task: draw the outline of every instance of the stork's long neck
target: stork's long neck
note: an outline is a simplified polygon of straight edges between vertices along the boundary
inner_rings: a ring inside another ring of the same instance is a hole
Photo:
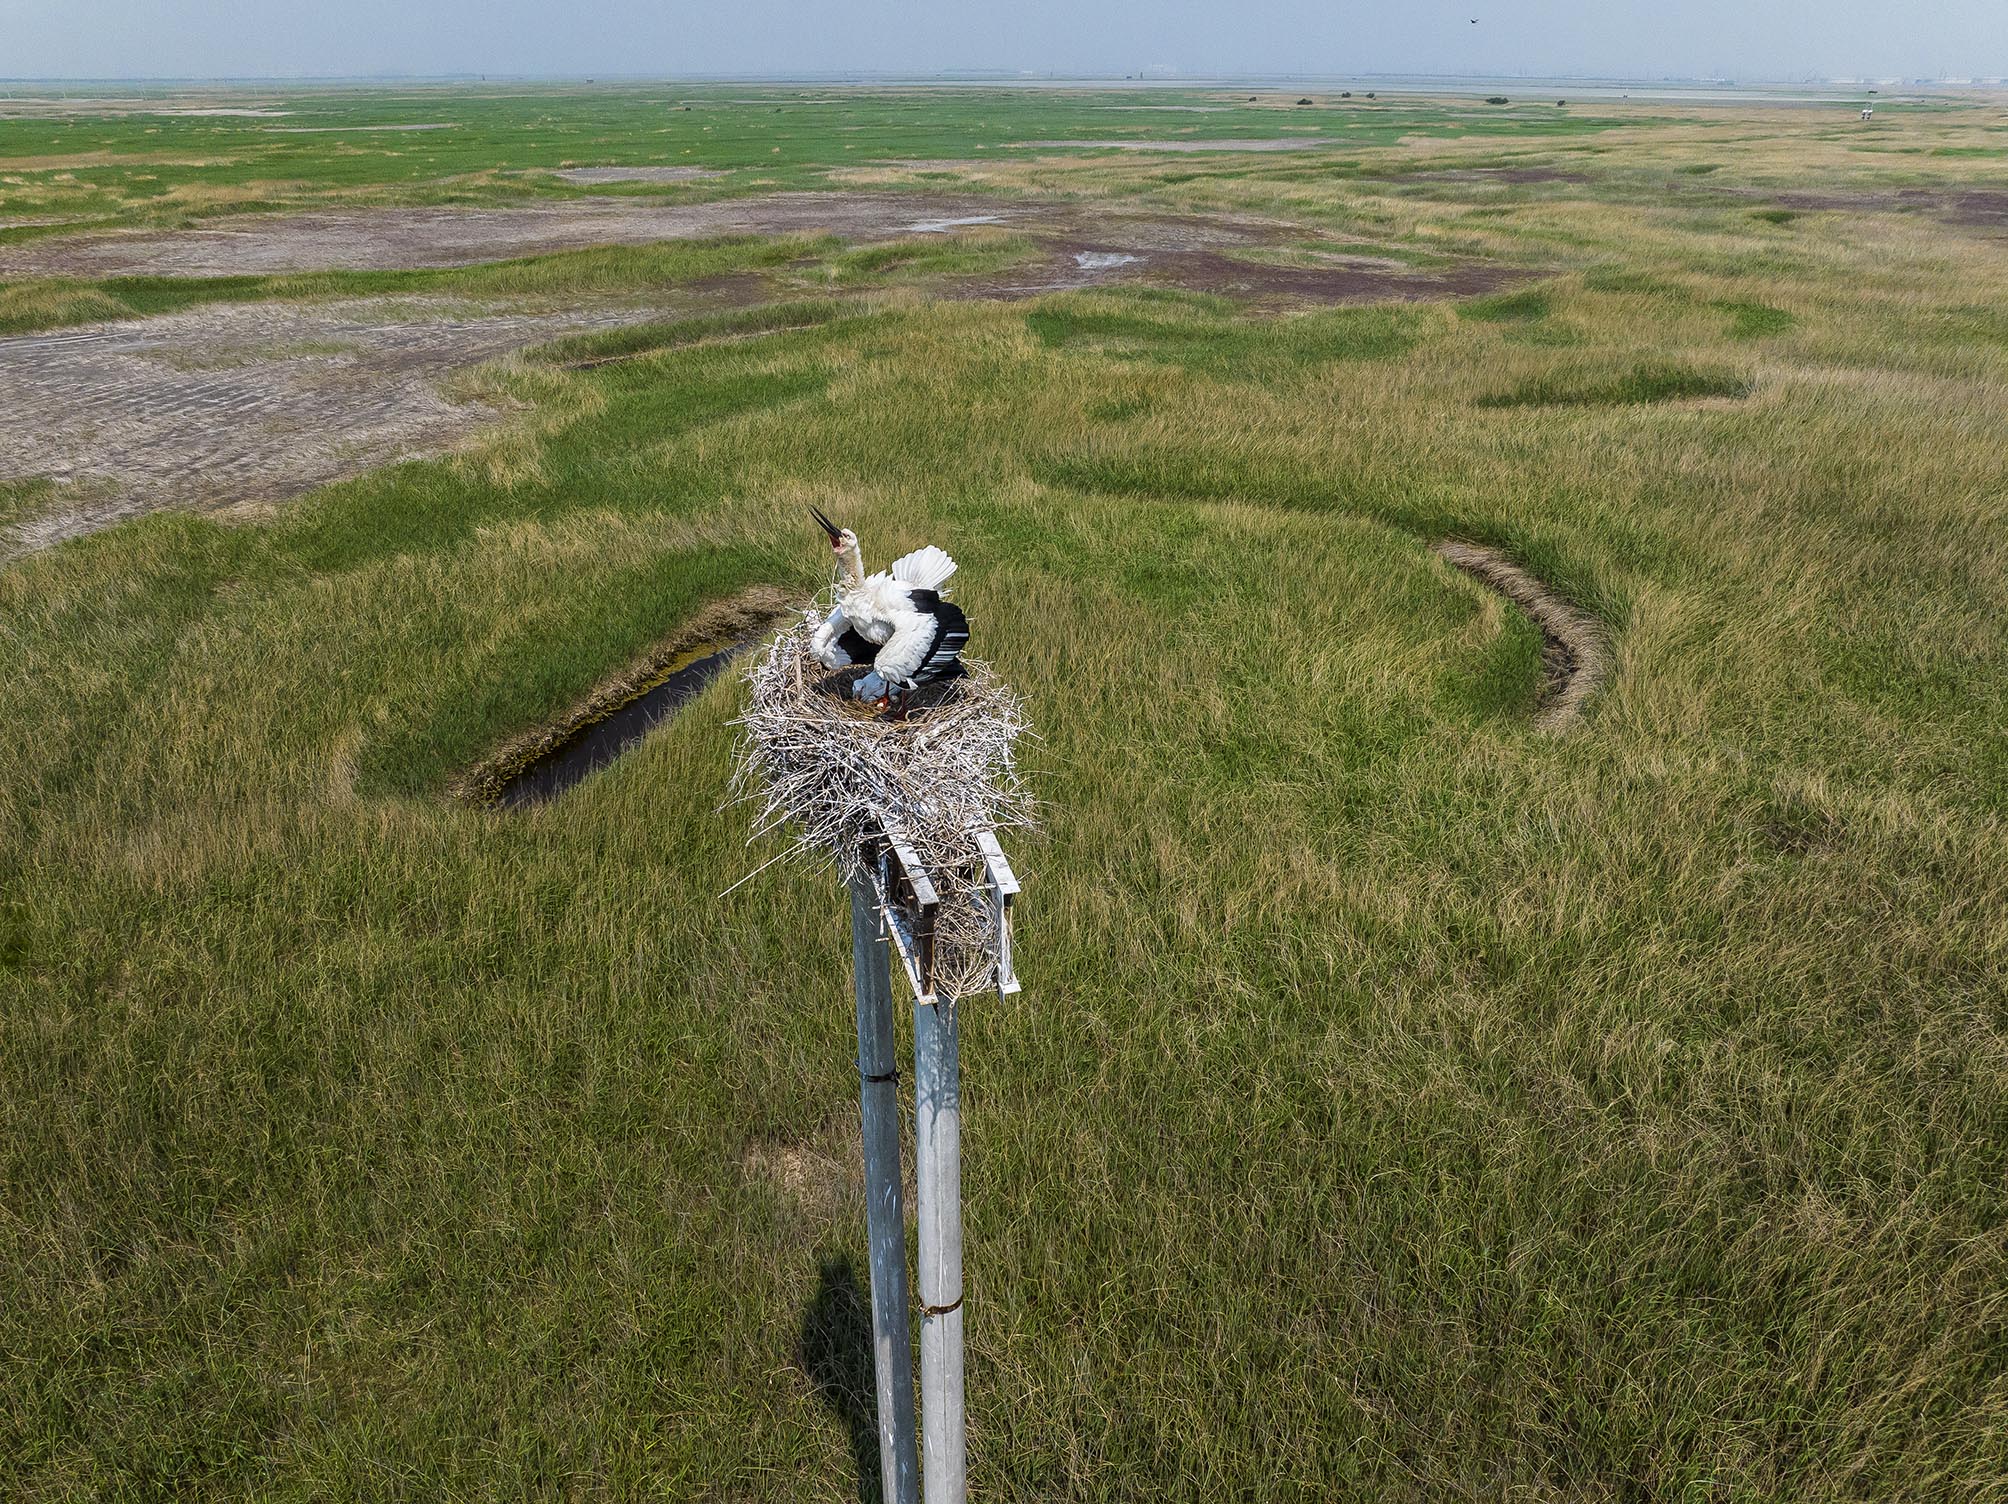
[[[862,585],[865,575],[860,546],[855,541],[844,549],[840,555],[841,568],[847,585],[854,587]]]

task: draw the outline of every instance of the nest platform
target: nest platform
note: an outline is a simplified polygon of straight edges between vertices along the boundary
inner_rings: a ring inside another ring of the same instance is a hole
[[[744,677],[748,690],[733,780],[734,797],[757,808],[758,835],[790,828],[793,850],[827,861],[846,881],[869,877],[885,904],[893,903],[878,856],[889,837],[898,839],[925,864],[938,895],[934,935],[933,983],[950,997],[974,993],[997,976],[994,929],[987,907],[981,836],[1033,823],[1034,808],[1017,766],[1017,742],[1028,730],[1022,699],[984,663],[965,659],[966,677],[921,688],[889,712],[850,698],[851,685],[866,671],[861,665],[831,672],[813,657],[809,644],[823,612],[813,607],[750,658]]]

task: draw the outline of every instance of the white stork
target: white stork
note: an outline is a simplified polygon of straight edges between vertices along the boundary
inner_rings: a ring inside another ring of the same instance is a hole
[[[813,634],[811,652],[825,666],[834,669],[869,661],[872,670],[853,685],[854,698],[885,703],[919,685],[961,677],[966,671],[959,657],[969,638],[968,622],[960,608],[942,598],[941,588],[958,567],[942,549],[929,545],[897,560],[888,571],[866,575],[857,536],[812,506],[811,513],[828,534],[843,573],[836,607]]]

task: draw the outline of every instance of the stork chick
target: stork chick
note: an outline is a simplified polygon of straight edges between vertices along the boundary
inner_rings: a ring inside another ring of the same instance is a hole
[[[811,513],[827,533],[842,572],[836,607],[813,634],[811,652],[822,665],[833,669],[869,662],[872,670],[853,685],[853,696],[885,705],[919,685],[962,677],[966,671],[959,657],[970,636],[964,612],[942,598],[941,588],[958,567],[947,553],[931,545],[904,556],[884,572],[866,575],[858,537],[812,506]]]

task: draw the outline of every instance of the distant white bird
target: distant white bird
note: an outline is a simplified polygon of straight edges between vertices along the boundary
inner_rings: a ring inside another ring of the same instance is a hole
[[[960,677],[967,673],[959,657],[969,638],[968,622],[960,608],[942,598],[941,588],[957,569],[954,559],[932,544],[897,560],[889,571],[866,575],[857,536],[812,507],[812,514],[827,533],[844,573],[836,607],[812,635],[811,651],[821,664],[834,669],[869,661],[872,669],[852,687],[855,698],[884,702],[917,686]]]

